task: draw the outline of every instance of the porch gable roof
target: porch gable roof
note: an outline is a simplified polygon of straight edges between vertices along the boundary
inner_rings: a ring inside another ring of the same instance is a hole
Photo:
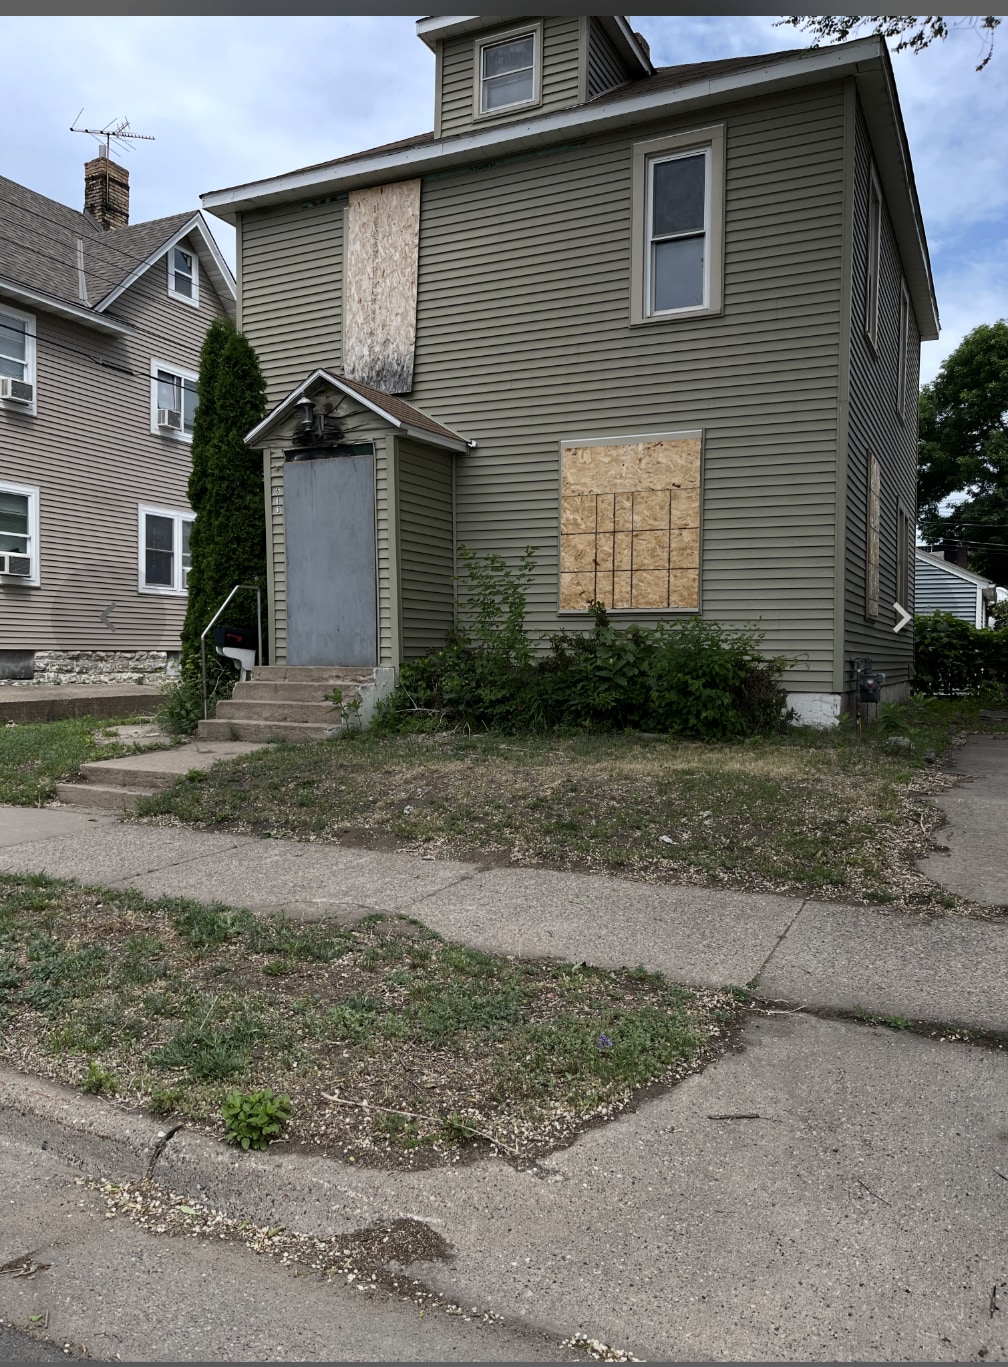
[[[256,448],[268,432],[291,413],[299,399],[318,383],[324,383],[355,399],[405,436],[463,454],[473,445],[453,431],[398,397],[390,395],[338,373],[318,368],[273,408],[271,412],[244,437],[245,445]]]

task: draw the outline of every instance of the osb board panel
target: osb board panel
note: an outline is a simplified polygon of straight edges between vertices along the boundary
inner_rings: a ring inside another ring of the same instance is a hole
[[[697,610],[699,599],[700,513],[700,435],[637,442],[564,447],[562,454],[560,565],[560,610],[581,610],[593,600],[613,609],[666,610]]]
[[[411,391],[415,346],[421,180],[416,179],[349,192],[343,348],[343,371],[350,377],[388,393],[403,394]]]

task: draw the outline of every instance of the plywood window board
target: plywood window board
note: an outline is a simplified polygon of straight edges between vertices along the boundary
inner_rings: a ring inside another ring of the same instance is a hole
[[[343,324],[343,372],[349,377],[392,395],[411,392],[415,350],[420,202],[420,179],[350,191],[348,206],[344,319]]]
[[[701,432],[690,432],[593,442],[564,442],[561,448],[560,611],[581,611],[596,600],[610,610],[696,611],[699,605]]]

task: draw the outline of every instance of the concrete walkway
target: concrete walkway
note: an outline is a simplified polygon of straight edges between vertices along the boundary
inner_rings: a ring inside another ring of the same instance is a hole
[[[113,817],[61,809],[0,808],[0,870],[34,872],[117,888],[131,886],[149,896],[182,896],[316,919],[353,920],[372,911],[411,915],[447,937],[479,949],[528,957],[553,957],[611,967],[640,965],[686,983],[720,986],[758,981],[761,993],[809,1008],[882,1013],[1008,1032],[1008,921],[897,915],[883,909],[676,885],[649,885],[603,877],[425,859],[409,855],[117,822]]]
[[[1008,1358],[1008,1059],[1005,1049],[868,1027],[830,1014],[858,1010],[1008,1032],[1008,921],[906,916],[871,908],[426,859],[343,848],[124,824],[105,814],[0,808],[0,868],[346,921],[372,910],[408,913],[449,937],[498,952],[651,967],[688,983],[757,983],[782,1014],[750,1016],[740,1052],[524,1169],[496,1157],[461,1167],[391,1174],[281,1150],[246,1156],[184,1129],[167,1138],[157,1121],[13,1072],[0,1073],[1,1265],[30,1242],[52,1266],[49,1287],[0,1277],[0,1316],[23,1328],[31,1312],[54,1311],[47,1336],[107,1357],[214,1356],[245,1351],[259,1357],[568,1357],[561,1340],[580,1332],[649,1359],[951,1360]],[[71,1196],[73,1170],[139,1182],[149,1170],[157,1183],[236,1217],[323,1237],[407,1217],[425,1224],[452,1246],[449,1262],[416,1264],[409,1272],[459,1304],[501,1317],[492,1334],[441,1320],[418,1337],[395,1304],[369,1300],[371,1323],[355,1314],[344,1286],[319,1286],[234,1247],[213,1256],[203,1243],[103,1230],[101,1210],[70,1234],[66,1215],[92,1206]],[[950,853],[927,861],[926,872],[995,907],[1005,902],[1008,811],[1008,745],[977,737],[958,761],[973,781],[945,795]],[[208,1309],[205,1278],[212,1277],[217,1305],[241,1298],[236,1326]],[[295,1337],[298,1314],[305,1324],[346,1323],[345,1346],[337,1333]]]

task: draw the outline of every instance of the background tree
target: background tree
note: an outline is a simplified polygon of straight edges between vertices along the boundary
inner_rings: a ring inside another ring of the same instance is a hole
[[[196,514],[190,541],[191,563],[188,582],[188,605],[182,633],[181,667],[184,678],[200,675],[200,635],[235,584],[258,584],[266,595],[266,534],[261,453],[247,449],[243,436],[263,418],[266,408],[265,385],[255,350],[229,320],[217,319],[209,329],[202,348],[198,387],[199,402],[194,421],[191,474],[188,489],[190,506]],[[233,617],[254,622],[254,605],[236,600]]]
[[[1002,320],[974,328],[946,359],[934,381],[923,386],[920,396],[918,495],[919,521],[925,536],[931,543],[953,538],[968,545],[970,568],[1008,586],[1008,321]],[[941,508],[950,497],[957,500],[953,508]]]
[[[899,38],[895,48],[896,53],[908,49],[916,53],[922,51],[936,41],[946,39],[951,28],[973,28],[985,44],[984,54],[976,70],[985,68],[992,56],[995,30],[1000,25],[1000,18],[993,16],[947,17],[938,16],[788,16],[779,20],[776,26],[789,25],[813,35],[813,48],[824,43],[844,41],[853,36],[868,36],[876,34],[887,39]]]

